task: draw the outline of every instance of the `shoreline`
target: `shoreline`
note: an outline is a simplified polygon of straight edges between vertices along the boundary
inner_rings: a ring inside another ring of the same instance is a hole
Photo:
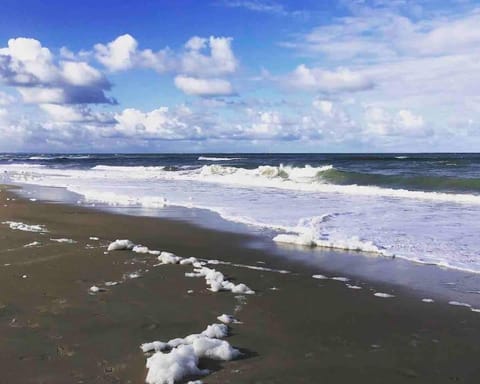
[[[223,313],[232,314],[236,306],[241,306],[236,315],[243,324],[232,325],[232,335],[225,340],[245,352],[245,358],[219,364],[204,362],[214,372],[205,378],[207,383],[284,382],[343,382],[378,377],[392,383],[406,382],[414,378],[430,382],[449,382],[455,376],[463,383],[476,377],[475,364],[480,338],[475,330],[480,324],[480,314],[444,302],[424,303],[406,287],[353,278],[349,281],[312,279],[312,273],[339,276],[331,271],[275,255],[275,251],[248,245],[254,239],[247,235],[215,231],[175,220],[119,215],[77,206],[30,201],[7,192],[1,187],[1,220],[46,225],[47,233],[12,230],[6,225],[0,225],[0,235],[3,240],[0,274],[1,332],[2,346],[0,365],[7,370],[5,383],[119,382],[143,382],[145,375],[145,357],[138,347],[145,342],[181,337],[201,331]],[[118,238],[126,238],[150,248],[173,252],[183,257],[195,257],[232,263],[212,265],[234,281],[247,283],[257,294],[245,296],[247,302],[242,304],[230,292],[210,293],[201,279],[185,278],[188,267],[176,265],[155,266],[155,257],[124,251],[104,253],[109,242]],[[140,270],[141,278],[129,279],[96,295],[89,294],[89,286],[110,281],[119,281],[124,275]],[[284,273],[240,267],[232,264],[287,270],[293,273]],[[49,239],[72,239],[77,243],[59,243]],[[393,294],[392,298],[374,296],[375,292]],[[42,242],[40,247],[23,247],[34,241]],[[349,290],[346,284],[363,288]]]
[[[35,200],[48,203],[63,204],[118,215],[126,215],[130,217],[142,217],[183,223],[196,227],[237,236],[242,246],[263,251],[270,257],[269,262],[281,268],[302,271],[308,275],[318,273],[341,274],[354,279],[401,290],[421,298],[425,296],[440,300],[465,302],[480,307],[480,273],[441,265],[422,262],[398,256],[392,257],[380,254],[322,247],[311,247],[272,241],[273,237],[281,232],[275,231],[270,228],[264,230],[242,223],[229,221],[216,212],[205,209],[168,205],[158,209],[138,207],[116,206],[105,204],[87,204],[81,203],[82,196],[61,187],[48,187],[30,184],[18,185],[17,193],[28,199],[35,195]],[[241,259],[236,263],[242,263]]]

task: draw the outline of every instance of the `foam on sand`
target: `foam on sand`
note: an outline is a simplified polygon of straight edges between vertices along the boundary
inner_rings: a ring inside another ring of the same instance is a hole
[[[105,289],[94,285],[89,288],[89,292],[95,294],[95,293],[104,292],[105,290]]]
[[[421,301],[425,303],[433,303],[434,301],[433,299],[429,298],[423,298]]]
[[[108,245],[107,251],[126,250],[131,250],[134,248],[135,244],[131,241],[127,239],[123,239],[123,240],[118,239]]]
[[[199,268],[194,268],[194,273],[187,276],[192,277],[204,277],[209,288],[212,292],[227,291],[231,291],[232,293],[245,294],[252,294],[256,293],[243,283],[235,284],[225,278],[224,274],[216,270],[203,266]]]
[[[232,293],[243,294],[254,294],[255,292],[243,283],[235,284],[229,280],[228,281],[221,272],[211,268],[205,267],[205,262],[198,261],[196,258],[183,258],[169,252],[163,251],[157,258],[161,264],[174,264],[191,265],[194,267],[193,272],[186,272],[185,277],[204,277],[208,286],[210,291],[214,292],[225,291],[231,291]],[[212,264],[220,264],[221,262],[214,259]]]
[[[221,314],[223,315],[217,317],[218,320],[225,324],[238,323],[240,323],[233,316],[225,314]]]
[[[316,274],[311,276],[313,277],[311,278],[323,280],[328,279],[329,279],[328,277],[320,274]]]
[[[41,233],[48,232],[44,225],[30,225],[20,222],[9,221],[5,221],[1,224],[7,225],[13,230],[17,230],[29,232],[37,232]]]
[[[140,348],[145,353],[150,351],[154,351],[153,355],[147,359],[146,366],[148,370],[146,379],[146,383],[151,384],[172,384],[180,381],[190,376],[203,376],[210,373],[208,370],[202,369],[198,366],[201,358],[225,361],[233,360],[241,355],[240,351],[234,348],[226,341],[220,339],[228,335],[228,327],[224,324],[211,324],[202,333],[190,335],[184,338],[171,339],[168,343],[157,341],[142,344]]]
[[[378,292],[374,293],[375,298],[376,297],[383,298],[391,298],[395,297],[395,296],[387,293]]]
[[[347,282],[351,279],[344,277],[332,277],[331,280],[333,280],[343,282]]]
[[[50,238],[50,240],[55,242],[62,243],[67,243],[72,244],[76,243],[76,241],[72,239],[66,238]]]
[[[348,284],[346,284],[346,287],[350,289],[359,290],[363,288],[360,286]]]
[[[36,241],[29,243],[24,245],[23,247],[27,248],[28,247],[40,246],[41,244],[40,242]]]
[[[163,251],[163,253],[162,251],[158,257],[158,260],[163,264],[175,264],[179,263],[182,259],[182,258],[172,253]]]
[[[179,261],[181,262],[178,262],[182,265],[188,265],[193,264],[198,262],[197,258],[193,257],[189,257],[191,258],[185,258]]]

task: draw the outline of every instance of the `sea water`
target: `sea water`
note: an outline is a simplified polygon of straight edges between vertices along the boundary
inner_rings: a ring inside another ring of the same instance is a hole
[[[66,188],[82,196],[84,202],[129,208],[140,207],[160,209],[165,206],[208,209],[219,214],[225,219],[262,229],[277,241],[317,247],[359,251],[382,257],[398,257],[417,262],[480,273],[480,155],[474,154],[237,154],[195,154],[129,155],[67,154],[61,155],[41,154],[2,154],[0,158],[0,168],[5,181]]]

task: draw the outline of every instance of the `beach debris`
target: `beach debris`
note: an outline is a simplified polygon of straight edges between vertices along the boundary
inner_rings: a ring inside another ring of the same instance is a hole
[[[135,246],[135,244],[131,241],[127,239],[120,240],[118,239],[108,245],[107,251],[124,250],[132,250]]]
[[[95,241],[98,241],[100,239],[98,237],[91,236],[90,235],[89,240]]]
[[[9,221],[5,221],[1,223],[8,226],[9,224],[10,229],[15,230],[25,231],[28,232],[48,232],[45,227],[44,225],[29,225],[21,222]]]
[[[199,359],[204,358],[215,360],[227,361],[232,360],[241,356],[241,352],[237,349],[233,348],[226,340],[220,340],[228,335],[228,327],[224,324],[211,324],[202,333],[190,335],[184,338],[171,339],[168,343],[157,341],[142,344],[140,347],[144,353],[154,351],[154,354],[147,359],[146,366],[148,370],[146,379],[146,383],[151,384],[172,384],[182,380],[189,376],[203,376],[209,374],[209,370],[198,368]],[[193,381],[193,383],[198,383],[198,381]]]
[[[28,275],[24,274],[23,276],[22,274],[22,279],[24,279],[28,278]]]

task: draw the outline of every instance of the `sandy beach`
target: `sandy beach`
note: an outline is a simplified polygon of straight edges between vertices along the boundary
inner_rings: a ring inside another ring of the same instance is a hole
[[[331,383],[358,382],[362,383],[451,382],[473,383],[480,373],[476,362],[480,347],[480,315],[465,308],[440,302],[426,303],[407,291],[376,283],[311,278],[318,270],[280,258],[273,254],[245,246],[247,236],[199,228],[180,221],[111,214],[81,207],[34,201],[19,197],[5,187],[1,187],[0,206],[1,221],[43,226],[38,233],[13,228],[8,224],[1,224],[0,311],[0,362],[3,383],[142,383],[146,378],[145,355],[139,348],[142,343],[157,340],[166,341],[202,331],[222,313],[234,315],[242,324],[231,324],[228,342],[243,353],[242,358],[225,362],[201,360],[201,368],[208,368],[213,372],[202,379],[207,383]],[[191,265],[159,265],[155,256],[127,251],[105,252],[110,242],[117,239],[128,239],[156,250],[165,250],[181,256],[238,264],[211,264],[233,281],[245,283],[257,293],[250,295],[237,295],[230,292],[210,292],[202,279],[185,277]],[[105,291],[90,293],[91,286],[103,287]],[[108,281],[120,283],[114,286],[104,286]],[[383,292],[394,297],[382,297]]]

